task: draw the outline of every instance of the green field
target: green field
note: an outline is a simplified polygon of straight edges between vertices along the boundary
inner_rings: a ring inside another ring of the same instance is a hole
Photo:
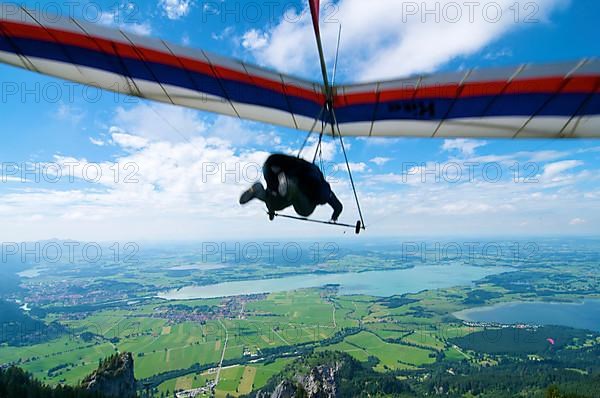
[[[135,361],[135,376],[139,380],[151,377],[161,372],[185,369],[195,365],[214,366],[222,355],[227,329],[228,339],[224,360],[247,362],[249,354],[259,359],[263,350],[321,341],[333,336],[343,328],[361,326],[364,330],[341,341],[318,349],[343,351],[364,362],[371,357],[377,358],[376,370],[382,372],[390,370],[412,369],[435,362],[436,352],[444,350],[446,360],[461,360],[465,356],[449,345],[446,339],[469,333],[459,324],[447,325],[439,329],[440,313],[461,307],[444,301],[444,295],[458,295],[461,291],[455,290],[433,295],[428,291],[411,296],[416,302],[390,309],[376,298],[364,296],[331,296],[317,289],[270,294],[264,299],[246,303],[243,318],[202,322],[174,322],[152,316],[157,309],[164,309],[165,301],[140,304],[138,309],[97,311],[78,319],[68,319],[63,322],[77,333],[42,344],[30,346],[23,350],[12,347],[0,347],[0,361],[21,361],[23,367],[48,383],[76,383],[97,366],[98,360],[117,350],[133,352]],[[222,371],[217,391],[221,395],[238,395],[263,386],[269,378],[281,370],[291,359],[278,359],[266,365],[259,362],[238,366],[228,367]],[[200,387],[215,375],[191,373],[162,382],[157,389],[162,392]],[[220,299],[176,301],[190,309],[220,305]],[[433,314],[419,312],[424,303],[435,309]],[[81,337],[86,331],[96,336],[85,342]],[[48,375],[47,370],[62,364],[68,365]],[[50,313],[47,320],[59,320],[60,316]]]
[[[435,362],[435,358],[428,357],[433,351],[406,345],[387,343],[371,332],[363,332],[346,338],[343,344],[324,348],[327,349],[333,349],[346,352],[361,361],[366,361],[369,356],[378,357],[379,363],[374,369],[380,371],[411,368],[413,367]]]
[[[166,301],[151,297],[123,307],[80,312],[75,315],[46,308],[45,322],[59,322],[68,328],[69,333],[38,344],[31,344],[25,347],[0,345],[0,363],[15,363],[49,384],[76,384],[97,367],[99,360],[117,351],[133,352],[135,363],[135,377],[139,380],[151,378],[163,372],[178,371],[178,375],[166,380],[161,377],[157,390],[164,393],[201,387],[215,378],[215,373],[206,369],[215,367],[223,353],[226,364],[216,389],[218,396],[246,394],[261,387],[294,359],[268,357],[264,354],[279,349],[287,355],[297,355],[296,348],[311,344],[317,351],[330,350],[345,352],[363,363],[373,363],[377,372],[396,372],[404,375],[407,371],[426,368],[440,359],[441,364],[455,367],[460,360],[493,367],[499,362],[455,345],[452,341],[483,329],[466,326],[450,314],[472,306],[467,300],[484,291],[490,294],[491,302],[532,299],[532,293],[511,292],[510,279],[506,286],[490,283],[428,291],[385,299],[360,295],[340,296],[330,289],[309,289],[276,293],[245,300],[230,316],[214,316],[207,319],[185,318],[187,313],[197,315],[208,308],[220,312],[231,303],[226,299],[203,299]],[[550,269],[532,268],[537,273],[546,273],[540,280],[545,289],[562,289],[555,299],[577,299],[563,291],[564,278],[555,280]],[[573,343],[573,348],[597,345],[600,340],[584,339]],[[183,312],[169,317],[161,315],[175,306]],[[580,288],[586,284],[579,279],[569,285]],[[290,269],[281,267],[272,272],[283,273]],[[235,271],[227,269],[226,274],[233,277]],[[156,276],[163,283],[168,279]]]

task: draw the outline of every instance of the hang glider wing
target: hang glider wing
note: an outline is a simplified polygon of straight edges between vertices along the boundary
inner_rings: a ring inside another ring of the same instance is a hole
[[[41,16],[25,8],[1,6],[0,11],[0,61],[37,72],[126,94],[207,111],[304,130],[309,130],[313,122],[318,116],[325,100],[322,86],[205,52],[166,43],[160,40],[145,37],[93,24],[66,18]]]
[[[335,88],[335,111],[342,134],[362,136],[470,137],[527,138],[600,137],[600,60],[592,59],[578,62],[549,65],[526,65],[516,68],[476,69],[458,73],[440,74],[401,80],[359,85],[340,86]]]
[[[0,7],[0,61],[41,73],[126,94],[207,111],[309,131],[326,101],[324,85],[301,80],[227,58],[102,26],[60,17],[42,19],[32,11],[14,7]],[[593,59],[577,63],[468,71],[376,83],[333,87],[333,102],[337,121],[343,135],[373,136],[551,138],[568,137],[600,137],[600,61]],[[329,121],[329,114],[321,117]]]

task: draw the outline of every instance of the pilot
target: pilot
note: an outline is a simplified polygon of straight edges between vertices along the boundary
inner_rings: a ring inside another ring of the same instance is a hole
[[[271,154],[263,165],[263,173],[266,183],[266,189],[259,181],[241,195],[239,202],[243,205],[256,198],[266,203],[271,221],[274,217],[275,213],[292,205],[296,213],[303,217],[308,217],[313,213],[317,205],[329,204],[333,210],[330,222],[336,222],[343,208],[341,203],[331,189],[330,185],[325,179],[322,172],[316,165],[298,157],[281,154]]]

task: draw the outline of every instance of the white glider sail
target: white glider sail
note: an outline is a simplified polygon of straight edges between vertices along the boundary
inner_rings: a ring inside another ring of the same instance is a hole
[[[524,65],[514,68],[476,69],[458,73],[438,74],[394,81],[336,87],[335,110],[343,135],[446,137],[542,138],[585,137],[600,137],[600,61],[595,59],[569,63],[545,65]]]
[[[321,85],[276,73],[203,51],[186,48],[159,40],[76,20],[56,17],[50,22],[23,8],[0,8],[0,61],[37,72],[126,94],[222,114],[255,120],[298,129],[308,130],[319,114],[324,100]]]
[[[41,19],[34,12],[18,7],[0,7],[0,61],[33,71],[126,94],[187,107],[308,131],[317,117],[330,117],[321,111],[327,99],[324,85],[288,76],[220,56],[93,24],[66,18]],[[439,74],[392,81],[332,87],[333,108],[342,134],[356,136],[413,136],[424,137],[583,138],[600,137],[600,62],[594,58],[578,62],[549,65],[526,65],[514,68],[476,69],[458,73]]]

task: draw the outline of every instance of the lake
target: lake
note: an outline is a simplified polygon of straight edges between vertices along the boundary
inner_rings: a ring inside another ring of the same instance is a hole
[[[360,294],[385,297],[415,292],[423,290],[449,287],[461,285],[468,285],[489,275],[510,271],[508,267],[479,267],[467,265],[437,265],[435,266],[417,266],[413,268],[364,272],[360,273],[310,274],[271,279],[226,282],[217,284],[202,286],[190,286],[160,293],[158,297],[171,300],[223,297],[230,296],[279,292],[305,288],[319,287],[329,284],[340,284],[339,293],[345,295]]]
[[[465,310],[454,313],[457,318],[468,321],[483,322],[494,322],[508,324],[515,324],[520,323],[544,325],[558,325],[591,330],[600,332],[600,299],[589,299],[582,302],[574,303],[525,302],[519,302],[503,303],[495,305]]]
[[[216,264],[195,263],[191,264],[187,264],[175,266],[168,268],[168,270],[178,271],[182,271],[193,270],[191,271],[200,270],[213,270],[225,268],[225,264]]]
[[[34,278],[39,276],[48,269],[44,268],[32,268],[27,270],[23,271],[17,273],[18,276],[24,278]]]

